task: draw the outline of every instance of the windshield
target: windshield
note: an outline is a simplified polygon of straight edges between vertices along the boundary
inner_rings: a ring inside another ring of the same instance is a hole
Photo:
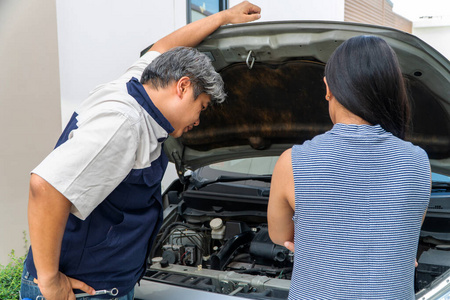
[[[200,168],[192,173],[192,180],[198,184],[208,184],[213,181],[230,182],[235,178],[241,181],[246,179],[250,180],[247,185],[262,187],[270,187],[270,178],[279,156],[268,156],[266,157],[261,157],[238,159],[231,160],[213,164]]]
[[[207,167],[202,168],[201,177],[205,179],[209,179],[211,180],[215,179],[221,175],[233,176],[254,175],[271,175],[279,156],[268,156],[266,157],[248,158],[231,160],[218,163],[212,164]],[[432,182],[443,182],[450,183],[450,177],[448,176],[436,173],[432,173]],[[208,171],[204,169],[210,169]]]
[[[241,175],[271,175],[279,156],[269,156],[267,157],[262,157],[241,159],[237,159],[218,163],[210,165],[209,167],[214,170],[220,171],[229,172]]]

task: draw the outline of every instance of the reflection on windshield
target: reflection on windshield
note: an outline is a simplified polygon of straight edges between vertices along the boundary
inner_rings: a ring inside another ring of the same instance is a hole
[[[216,170],[235,173],[243,175],[271,175],[279,156],[270,156],[268,157],[263,157],[240,159],[232,160],[218,163],[210,165],[210,168]]]
[[[242,159],[238,159],[212,164],[208,167],[211,169],[224,172],[228,172],[241,175],[271,175],[279,156],[269,156],[268,157],[246,158]],[[450,177],[448,176],[436,173],[432,173],[432,182],[446,182],[450,183]]]

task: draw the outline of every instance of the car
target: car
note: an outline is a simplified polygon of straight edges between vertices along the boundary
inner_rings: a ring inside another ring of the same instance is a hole
[[[144,277],[136,288],[136,299],[287,299],[294,256],[289,250],[270,241],[267,228],[267,208],[272,170],[280,154],[294,144],[300,144],[332,128],[323,83],[324,66],[331,54],[343,41],[357,35],[376,35],[386,40],[397,54],[413,106],[413,120],[411,130],[406,139],[423,148],[428,154],[433,174],[433,184],[430,202],[421,232],[418,250],[415,286],[417,300],[450,299],[450,63],[444,56],[415,36],[392,28],[354,23],[313,21],[285,21],[281,22],[264,22],[224,26],[205,39],[197,48],[208,56],[223,79],[228,96],[225,103],[211,107],[202,114],[200,126],[177,139],[169,138],[165,143],[164,149],[171,162],[175,164],[178,177],[163,193],[164,222],[148,258],[149,266]]]

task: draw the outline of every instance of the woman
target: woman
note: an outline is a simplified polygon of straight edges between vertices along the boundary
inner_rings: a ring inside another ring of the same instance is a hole
[[[284,152],[280,157],[273,172],[268,211],[269,234],[272,240],[293,250],[295,244],[294,266],[289,299],[414,299],[413,277],[417,245],[421,224],[430,196],[430,168],[427,155],[422,149],[403,140],[409,119],[410,110],[403,78],[395,53],[383,39],[373,36],[358,36],[345,41],[331,56],[325,68],[326,99],[329,104],[329,115],[334,125],[331,130]]]

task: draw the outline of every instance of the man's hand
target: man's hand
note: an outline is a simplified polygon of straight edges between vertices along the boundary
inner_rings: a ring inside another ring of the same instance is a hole
[[[58,271],[58,274],[53,278],[45,280],[35,280],[35,283],[37,283],[42,294],[46,300],[75,300],[76,298],[73,292],[73,289],[78,289],[83,291],[94,296],[95,290],[83,282],[69,277]]]
[[[227,24],[235,24],[249,22],[254,21],[260,18],[261,8],[247,1],[244,1],[239,4],[234,6],[229,9],[224,11],[227,16]]]
[[[95,293],[94,289],[86,284],[75,279],[69,278],[58,271],[61,248],[61,243],[68,216],[72,205],[69,200],[45,180],[36,174],[32,174],[30,181],[30,190],[28,210],[28,218],[30,230],[30,235],[34,261],[37,272],[37,283],[46,300],[75,300],[75,296],[72,289],[80,289],[90,294]]]
[[[149,50],[163,53],[174,47],[180,46],[195,47],[209,35],[223,25],[230,24],[244,23],[256,20],[260,18],[261,9],[257,6],[247,1],[241,3],[226,10],[219,12],[186,25],[157,41]]]
[[[284,243],[284,247],[285,247],[289,250],[294,253],[295,251],[295,244],[293,242],[289,241],[285,241]]]

